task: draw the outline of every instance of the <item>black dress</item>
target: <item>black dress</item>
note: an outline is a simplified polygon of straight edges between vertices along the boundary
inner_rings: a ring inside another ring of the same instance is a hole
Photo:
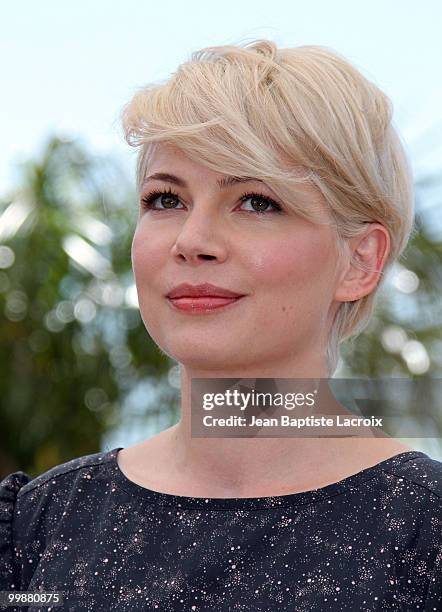
[[[14,472],[0,483],[0,590],[63,592],[64,607],[34,606],[30,610],[108,611],[126,612],[143,611],[293,611],[300,612],[351,611],[442,611],[442,463],[419,451],[404,452],[323,488],[280,496],[253,498],[208,498],[180,496],[149,490],[129,480],[121,471],[116,461],[117,449],[80,457],[55,467],[32,480],[24,472]]]

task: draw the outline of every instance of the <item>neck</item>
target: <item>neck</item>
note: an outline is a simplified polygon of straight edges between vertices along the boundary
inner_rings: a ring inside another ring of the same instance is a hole
[[[327,378],[327,372],[320,363],[313,368],[299,367],[296,376],[286,368],[278,368],[275,376],[276,368],[236,372],[228,371],[212,373],[207,371],[189,369],[181,365],[181,420],[165,432],[171,456],[172,467],[180,479],[197,483],[209,483],[212,488],[224,496],[244,496],[265,495],[269,491],[288,489],[293,491],[295,484],[303,490],[312,488],[312,479],[319,487],[322,483],[333,482],[337,464],[348,462],[348,456],[356,453],[361,444],[361,438],[292,437],[264,438],[191,438],[191,378]],[[329,415],[333,410],[333,406],[342,414],[343,408],[329,391],[327,409]],[[378,448],[378,441],[370,439],[371,444]]]

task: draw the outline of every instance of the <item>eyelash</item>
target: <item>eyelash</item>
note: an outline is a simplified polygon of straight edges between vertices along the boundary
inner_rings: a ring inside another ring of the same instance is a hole
[[[167,209],[162,209],[154,208],[153,203],[160,195],[171,195],[179,199],[179,195],[170,188],[167,190],[153,190],[141,199],[142,208],[156,211],[177,210],[173,208]],[[281,206],[275,201],[273,199],[258,193],[250,192],[244,194],[239,198],[243,202],[251,198],[256,198],[262,202],[270,203],[275,208],[270,212],[277,213],[282,213],[283,211]],[[264,210],[266,211],[241,211],[252,213],[258,215],[269,214],[270,211]]]

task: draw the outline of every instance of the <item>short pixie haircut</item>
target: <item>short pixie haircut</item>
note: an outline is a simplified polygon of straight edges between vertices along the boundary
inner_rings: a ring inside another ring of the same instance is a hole
[[[336,251],[339,256],[349,253],[348,239],[366,231],[366,223],[379,222],[387,229],[390,237],[390,250],[381,275],[401,256],[414,229],[414,204],[412,175],[403,144],[392,122],[393,106],[387,95],[336,52],[326,47],[311,45],[280,49],[272,40],[256,39],[242,45],[211,46],[192,52],[190,60],[180,65],[170,78],[140,88],[122,111],[121,117],[125,138],[129,145],[139,148],[137,166],[137,189],[141,192],[149,158],[155,143],[164,142],[175,145],[193,160],[215,171],[239,177],[255,177],[267,183],[287,206],[306,219],[317,223],[315,202],[298,191],[300,183],[308,182],[320,189],[329,211],[330,223],[336,234]],[[340,303],[330,330],[326,354],[329,377],[335,372],[339,358],[339,343],[358,334],[368,325],[380,286],[379,282],[371,293],[357,300]]]

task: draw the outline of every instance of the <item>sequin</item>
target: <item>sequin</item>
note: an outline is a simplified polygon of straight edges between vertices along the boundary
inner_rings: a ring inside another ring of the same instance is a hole
[[[323,488],[280,496],[252,498],[204,498],[173,495],[147,489],[129,480],[117,466],[118,448],[73,459],[33,479],[23,472],[10,473],[0,484],[0,590],[63,592],[65,611],[135,612],[144,610],[213,612],[336,611],[442,611],[442,463],[419,451],[404,452]],[[48,612],[48,607],[29,608]]]

